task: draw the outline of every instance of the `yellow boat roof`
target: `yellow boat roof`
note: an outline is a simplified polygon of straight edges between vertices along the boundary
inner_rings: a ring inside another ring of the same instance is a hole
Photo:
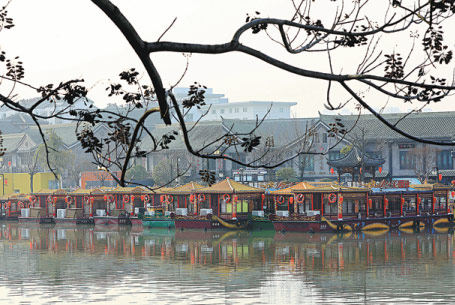
[[[34,192],[33,193],[33,194],[40,195],[65,195],[67,192],[63,189],[41,189],[41,190]]]
[[[331,192],[368,192],[370,189],[366,187],[352,187],[344,186],[334,183],[326,185],[321,185],[321,186],[308,189],[297,188],[293,189],[293,192],[303,193],[320,192],[328,193]]]
[[[242,184],[238,182],[234,181],[229,178],[227,178],[209,187],[207,187],[197,190],[197,193],[263,193],[264,191],[263,189],[257,188]]]
[[[195,190],[201,189],[205,187],[195,182],[190,182],[178,187],[173,188],[171,192],[175,193],[186,194],[192,193]]]
[[[299,183],[294,185],[283,189],[272,191],[269,193],[277,195],[279,194],[284,195],[292,195],[294,189],[300,190],[301,189],[309,189],[307,190],[313,189],[316,187],[307,182],[301,182]]]

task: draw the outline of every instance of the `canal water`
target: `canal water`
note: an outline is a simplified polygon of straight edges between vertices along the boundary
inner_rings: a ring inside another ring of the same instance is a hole
[[[455,303],[455,262],[454,235],[448,232],[430,233],[405,233],[391,232],[381,235],[352,234],[341,236],[326,234],[299,234],[267,232],[218,232],[151,230],[100,227],[92,228],[26,227],[11,223],[0,223],[0,303],[18,304],[82,303],[133,304],[161,303],[166,304],[291,304],[322,303],[327,304],[350,303],[380,304],[389,303]]]

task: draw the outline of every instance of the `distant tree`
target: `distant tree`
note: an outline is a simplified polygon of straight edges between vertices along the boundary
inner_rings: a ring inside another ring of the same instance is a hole
[[[36,150],[31,150],[24,154],[22,160],[24,167],[26,171],[30,176],[30,189],[32,193],[34,192],[33,183],[35,174],[39,171],[40,167],[40,163],[38,151]]]
[[[96,170],[96,166],[85,156],[76,153],[72,151],[68,151],[68,159],[71,161],[66,167],[68,181],[71,186],[79,187],[80,183],[81,173],[87,171],[92,171]],[[107,173],[104,173],[109,177],[111,176]]]
[[[171,160],[167,159],[162,159],[154,168],[152,173],[152,177],[156,185],[166,185],[173,182],[173,181],[177,175],[177,168],[173,165]]]
[[[414,148],[408,151],[408,155],[407,157],[411,159],[414,164],[414,172],[418,180],[422,183],[428,180],[429,176],[432,174],[433,170],[436,165],[437,153],[441,150],[434,146],[426,145],[416,145]]]
[[[281,168],[276,171],[276,177],[277,181],[279,181],[294,182],[296,179],[296,174],[293,168],[287,167],[283,168]]]
[[[139,165],[135,165],[128,170],[126,174],[126,178],[131,181],[136,180],[143,180],[149,178],[150,176],[146,170],[143,166],[138,164]]]
[[[65,173],[74,163],[74,153],[67,149],[63,141],[54,131],[50,131],[46,137],[46,144],[42,144],[37,148],[38,159],[42,168],[51,170],[55,173],[58,179],[60,184],[60,180]]]

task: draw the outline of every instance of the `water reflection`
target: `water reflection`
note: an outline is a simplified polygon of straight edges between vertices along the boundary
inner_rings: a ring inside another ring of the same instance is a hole
[[[328,303],[441,302],[455,302],[455,270],[454,235],[450,233],[414,234],[387,232],[382,235],[353,234],[341,236],[326,234],[285,234],[270,232],[220,232],[155,230],[135,231],[118,228],[107,228],[100,230],[94,228],[22,227],[12,223],[1,223],[0,231],[0,301],[47,303],[57,301],[69,302],[140,303],[148,302],[177,303],[310,303],[319,302]]]

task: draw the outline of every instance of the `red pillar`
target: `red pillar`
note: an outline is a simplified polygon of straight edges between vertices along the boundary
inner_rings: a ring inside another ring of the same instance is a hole
[[[450,213],[449,204],[449,194],[447,190],[446,193],[446,207],[447,213]]]
[[[324,205],[323,198],[324,196],[322,192],[321,197],[321,218],[324,214]]]
[[[314,210],[313,206],[314,200],[314,195],[312,192],[311,197],[311,210]]]
[[[177,208],[181,208],[179,206],[179,197],[177,194]]]
[[[416,194],[416,215],[419,215],[419,211],[421,200],[418,194]]]
[[[387,203],[388,201],[385,195],[383,197],[383,210],[384,218],[386,217],[386,213]]]
[[[435,212],[436,197],[435,197],[433,193],[432,200],[432,214],[436,213]]]
[[[369,197],[367,192],[366,197],[366,216],[368,219],[369,215]]]
[[[187,208],[187,196],[185,196],[185,208]]]
[[[402,195],[400,195],[400,217],[404,216],[403,215],[403,209],[404,201],[405,201]]]
[[[338,220],[342,220],[343,216],[342,214],[343,204],[343,198],[340,193],[339,195],[338,193],[338,200],[337,204],[338,214]]]

